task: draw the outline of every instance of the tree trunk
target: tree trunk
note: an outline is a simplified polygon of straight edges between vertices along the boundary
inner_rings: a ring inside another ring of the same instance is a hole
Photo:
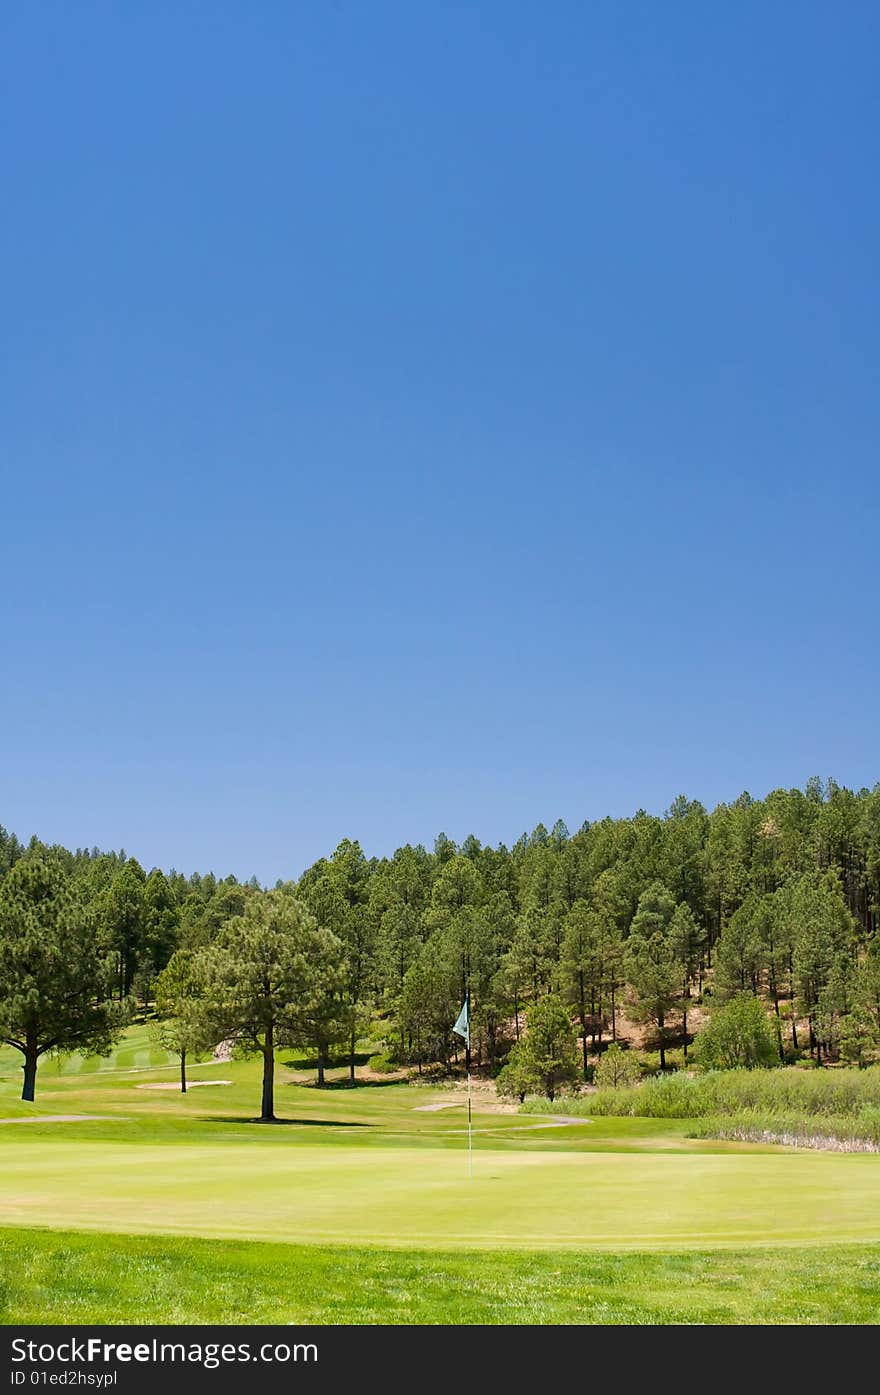
[[[356,1035],[356,1029],[353,1023],[351,1030],[350,1038],[349,1067],[350,1081],[353,1085],[355,1082],[355,1057]]]
[[[584,1080],[588,1081],[588,1054],[584,988],[583,975],[579,975],[579,988],[580,992],[579,997],[580,1021],[582,1029],[582,1040],[583,1070]]]
[[[665,1050],[665,1018],[662,1013],[658,1018],[660,1066],[661,1071],[665,1071],[666,1067]]]
[[[616,1015],[615,992],[615,984],[612,978],[610,993],[611,991],[611,1010],[612,1040],[616,1043]]]
[[[687,1032],[687,1008],[685,1004],[683,1011],[683,1058],[686,1065],[687,1060],[688,1045]]]
[[[518,998],[518,992],[516,989],[514,993],[515,1029],[516,1040],[520,1041],[519,1003]]]
[[[319,1043],[317,1055],[317,1087],[323,1088],[325,1081],[325,1051],[323,1043]]]
[[[795,1002],[796,992],[793,959],[793,955],[789,952],[788,959],[788,977],[790,992],[790,1005],[792,1025],[792,1044],[793,1050],[796,1054],[799,1050],[797,1035]]]
[[[185,1049],[180,1052],[180,1077],[181,1093],[187,1093],[186,1067],[186,1051]]]
[[[776,1030],[778,1051],[780,1063],[784,1064],[785,1058],[783,1041],[782,1037],[780,1003],[778,990],[774,979],[771,990],[773,998]]]
[[[263,1052],[263,1070],[261,1122],[271,1122],[275,1121],[274,1106],[274,1035],[273,1028],[270,1024],[266,1031]]]
[[[23,1064],[23,1085],[21,1099],[28,1102],[33,1102],[35,1097],[35,1089],[38,1060],[38,1053],[35,1045],[28,1041]]]

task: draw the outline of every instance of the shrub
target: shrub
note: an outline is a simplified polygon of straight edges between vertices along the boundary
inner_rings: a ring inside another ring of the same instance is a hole
[[[618,1043],[614,1042],[608,1046],[595,1067],[593,1078],[595,1084],[600,1088],[616,1088],[634,1085],[639,1080],[640,1074],[638,1061],[631,1053],[622,1049]]]
[[[400,1068],[400,1063],[391,1049],[386,1049],[369,1056],[369,1069],[377,1074],[392,1073]]]
[[[512,1058],[499,1072],[496,1078],[496,1088],[499,1094],[505,1097],[518,1099],[522,1103],[529,1091],[535,1089],[535,1082],[533,1077],[511,1053]]]
[[[773,1065],[778,1059],[778,1041],[765,1011],[757,998],[750,994],[741,994],[725,1005],[714,1010],[708,1022],[696,1036],[694,1052],[696,1062],[701,1070],[730,1070],[740,1068],[752,1069],[757,1067]]]

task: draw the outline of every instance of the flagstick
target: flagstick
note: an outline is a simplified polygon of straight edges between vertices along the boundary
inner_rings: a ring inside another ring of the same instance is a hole
[[[468,1101],[468,1146],[469,1168],[469,1180],[473,1179],[472,1129],[471,1090],[470,1059],[470,1050],[468,1045],[467,1054],[467,1079]]]
[[[470,1023],[470,1006],[469,993],[466,991],[464,1004],[458,1018],[451,1030],[465,1040],[465,1058],[467,1078],[468,1135],[468,1147],[469,1179],[473,1179],[472,1124],[471,1080]]]

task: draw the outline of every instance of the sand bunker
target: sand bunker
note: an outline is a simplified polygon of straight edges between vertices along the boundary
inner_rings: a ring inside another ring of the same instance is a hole
[[[161,1082],[157,1083],[143,1083],[134,1087],[140,1090],[163,1091],[175,1091],[182,1094],[179,1082]],[[228,1086],[234,1083],[229,1080],[209,1080],[205,1081],[187,1081],[187,1092],[191,1089],[210,1086]]]

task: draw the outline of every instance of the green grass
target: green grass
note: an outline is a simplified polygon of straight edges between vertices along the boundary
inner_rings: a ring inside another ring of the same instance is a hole
[[[620,1255],[493,1251],[473,1254],[252,1243],[0,1230],[0,1320],[6,1323],[173,1323],[639,1323],[877,1323],[880,1312],[880,1246]]]
[[[276,1105],[284,1124],[256,1124],[260,1068],[254,1060],[195,1065],[191,1079],[233,1082],[180,1092],[143,1087],[175,1082],[177,1065],[149,1066],[150,1038],[135,1027],[111,1059],[87,1070],[41,1068],[35,1105],[20,1103],[18,1062],[0,1053],[0,1122],[0,1146],[0,1272],[6,1321],[558,1321],[866,1321],[880,1306],[880,1156],[812,1152],[696,1137],[693,1118],[593,1117],[562,1125],[537,1115],[488,1112],[476,1098],[474,1177],[468,1180],[464,1097],[445,1086],[380,1081],[347,1089],[338,1070],[332,1089],[315,1090],[298,1057],[281,1055]],[[455,1104],[439,1113],[422,1110],[431,1103]],[[53,1123],[57,1115],[98,1117]]]
[[[147,1024],[140,1023],[127,1030],[124,1037],[107,1058],[87,1057],[78,1054],[57,1058],[44,1058],[39,1069],[39,1079],[45,1085],[58,1078],[92,1074],[100,1071],[115,1070],[141,1070],[173,1064],[175,1058],[156,1045]],[[0,1048],[0,1081],[21,1080],[21,1054],[10,1048]]]
[[[880,1167],[875,1156],[822,1153],[777,1154],[621,1152],[610,1162],[607,1151],[480,1148],[470,1182],[462,1149],[345,1144],[346,1124],[333,1141],[314,1141],[314,1133],[333,1124],[306,1121],[253,1141],[118,1143],[82,1138],[65,1146],[56,1138],[36,1140],[25,1125],[4,1149],[0,1224],[146,1233],[432,1248],[679,1248],[880,1240]]]

